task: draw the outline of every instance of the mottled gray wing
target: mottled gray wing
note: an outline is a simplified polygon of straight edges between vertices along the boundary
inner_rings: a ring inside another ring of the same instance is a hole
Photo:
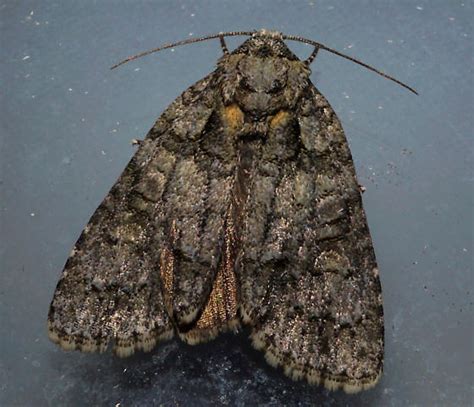
[[[233,147],[218,144],[222,135],[215,132],[211,122],[216,120],[216,98],[210,85],[212,74],[185,91],[160,117],[143,142],[123,173],[92,217],[68,259],[51,304],[48,321],[50,338],[64,348],[86,351],[105,350],[109,341],[114,342],[114,349],[120,356],[126,356],[138,349],[150,350],[159,339],[171,337],[175,327],[193,320],[207,300],[215,276],[223,238],[223,225],[229,201],[232,167],[220,156],[220,149]]]
[[[325,98],[311,85],[307,91],[295,116],[290,112],[270,133],[259,164],[253,170],[246,214],[246,228],[242,234],[242,251],[238,272],[241,283],[241,309],[244,320],[253,326],[252,337],[255,346],[265,351],[267,360],[273,365],[281,365],[289,376],[323,384],[330,389],[341,388],[349,392],[371,387],[381,374],[383,361],[383,315],[380,285],[374,252],[364,212],[359,188],[350,152],[339,120]],[[276,150],[278,158],[270,158]]]

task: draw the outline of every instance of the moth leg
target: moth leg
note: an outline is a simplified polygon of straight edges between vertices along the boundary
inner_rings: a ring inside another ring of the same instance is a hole
[[[219,37],[221,46],[223,51],[224,55],[229,55],[229,51],[225,42],[224,36],[223,33],[220,33]]]
[[[319,46],[315,46],[315,47],[312,53],[305,61],[305,62],[308,66],[313,62],[317,55],[319,50]]]

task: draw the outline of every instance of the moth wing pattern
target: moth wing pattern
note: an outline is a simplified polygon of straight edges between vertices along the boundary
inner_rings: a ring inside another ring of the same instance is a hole
[[[147,137],[109,193],[93,215],[78,240],[67,261],[55,292],[48,316],[49,338],[67,350],[78,349],[82,351],[105,351],[110,341],[115,341],[114,349],[118,355],[127,355],[136,349],[150,350],[158,339],[172,336],[172,324],[164,308],[160,279],[153,266],[157,260],[147,248],[151,237],[147,230],[147,220],[155,214],[156,207],[137,194],[131,194],[132,187],[139,183],[138,176],[145,172],[142,164],[150,161],[157,140]]]
[[[191,345],[214,338],[219,332],[235,328],[242,322],[250,327],[253,346],[264,351],[269,364],[282,366],[287,376],[353,393],[376,385],[383,368],[384,332],[381,287],[373,248],[351,153],[339,119],[323,95],[311,84],[309,66],[318,49],[305,62],[298,59],[284,43],[281,33],[261,30],[231,53],[225,49],[215,71],[189,88],[168,107],[154,125],[125,170],[92,217],[68,259],[52,300],[48,320],[50,338],[67,350],[104,351],[111,341],[118,356],[128,356],[136,350],[151,350],[158,341],[177,335]]]
[[[216,143],[210,136],[205,143],[200,139],[216,108],[211,74],[188,89],[168,107],[142,142],[127,167],[93,215],[77,242],[66,264],[52,301],[48,317],[49,337],[65,349],[78,349],[84,351],[104,351],[110,341],[114,342],[114,352],[120,356],[127,356],[139,349],[150,351],[158,340],[173,337],[174,325],[189,322],[206,306],[206,311],[215,311],[215,303],[207,305],[210,289],[222,290],[221,286],[213,284],[217,271],[217,263],[222,246],[225,218],[232,175],[232,166],[222,162],[218,157],[209,165],[209,152],[202,151]],[[216,327],[209,333],[209,326],[200,322],[200,331],[191,338],[193,343],[216,334]],[[217,322],[224,324],[233,317],[224,313]],[[219,280],[222,286],[222,272]]]
[[[377,381],[382,371],[383,355],[383,314],[380,284],[374,252],[351,154],[340,122],[330,105],[314,86],[310,85],[299,106],[298,115],[300,138],[303,147],[293,161],[289,160],[282,165],[274,191],[275,197],[272,204],[262,214],[261,223],[267,222],[267,230],[259,244],[251,243],[255,247],[261,247],[260,252],[246,257],[245,249],[252,253],[252,248],[244,246],[244,265],[241,272],[243,314],[253,325],[252,337],[255,347],[264,350],[269,364],[282,366],[286,374],[295,379],[305,378],[311,383],[320,383],[331,389],[343,388],[348,393],[372,387]],[[257,201],[250,211],[256,214],[261,206]]]

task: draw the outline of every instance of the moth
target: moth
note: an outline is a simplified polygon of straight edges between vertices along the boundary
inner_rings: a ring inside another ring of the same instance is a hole
[[[268,30],[223,33],[175,43],[128,58],[122,63],[165,48],[219,37],[223,51],[216,70],[189,88],[163,112],[140,145],[133,158],[85,227],[66,263],[49,310],[48,322],[49,338],[66,350],[105,351],[110,343],[117,356],[129,356],[138,350],[149,351],[159,342],[177,336],[190,345],[206,341],[227,330],[237,330],[242,324],[250,327],[253,345],[264,352],[269,364],[281,366],[288,376],[352,393],[373,386],[382,374],[384,339],[383,309],[378,269],[351,154],[340,121],[326,99],[310,81],[310,65],[321,48],[364,66],[413,91],[410,87],[357,60],[314,41]],[[297,40],[316,47],[308,60],[298,60],[283,40]],[[236,49],[229,53],[223,37],[239,35],[250,36]]]

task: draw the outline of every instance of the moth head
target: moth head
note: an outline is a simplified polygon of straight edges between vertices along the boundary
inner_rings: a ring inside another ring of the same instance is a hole
[[[219,72],[221,73],[219,82],[222,96],[225,104],[237,104],[255,120],[274,114],[281,110],[289,110],[298,101],[301,91],[307,83],[310,73],[309,66],[295,56],[284,42],[282,34],[274,31],[260,30],[252,35],[240,46],[232,52],[224,55],[219,62]]]
[[[263,29],[256,32],[240,46],[231,53],[234,54],[244,54],[260,58],[285,58],[291,60],[299,60],[291,51],[283,41],[283,36],[280,32],[267,30]]]

